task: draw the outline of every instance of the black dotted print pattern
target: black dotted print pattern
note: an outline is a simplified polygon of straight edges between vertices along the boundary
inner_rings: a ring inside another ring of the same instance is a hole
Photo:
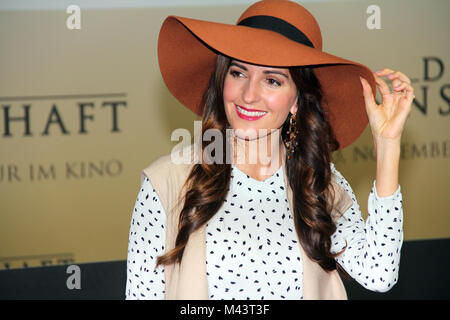
[[[336,221],[337,229],[332,238],[332,247],[330,251],[335,253],[341,251],[345,246],[345,240],[348,244],[346,250],[336,258],[340,265],[359,283],[368,290],[379,292],[387,292],[398,280],[401,247],[403,242],[403,221],[402,198],[400,185],[392,195],[384,197],[379,197],[376,191],[376,179],[373,184],[368,200],[368,216],[365,223],[362,217],[360,209],[353,191],[349,184],[331,162],[332,170],[336,177],[336,181],[344,187],[353,201],[353,206],[347,210],[345,214]]]
[[[164,266],[159,266],[155,269],[157,256],[164,254],[166,215],[158,196],[148,178],[144,178],[132,214],[128,245],[127,270],[126,299],[134,300],[145,299],[165,299],[165,289]]]
[[[233,166],[232,177],[228,194],[224,204],[206,226],[206,263],[209,299],[302,299],[302,277],[303,273],[299,245],[286,194],[286,186],[281,168],[271,177],[263,181],[253,179]],[[331,162],[331,167],[337,182],[343,186],[352,198],[354,204],[336,221],[337,229],[332,238],[331,252],[339,252],[347,245],[346,250],[335,259],[357,281],[366,288],[373,291],[386,292],[397,282],[401,248],[403,240],[403,224],[402,198],[400,186],[392,196],[380,197],[376,194],[375,180],[368,200],[368,219],[364,221],[353,191],[347,181]],[[165,299],[164,266],[155,269],[156,257],[164,253],[166,216],[158,197],[149,180],[144,178],[132,215],[128,245],[126,299]]]
[[[293,218],[290,212],[284,181],[282,168],[269,178],[263,181],[255,180],[233,166],[232,175],[232,180],[226,201],[206,227],[206,249],[208,286],[210,299],[237,299],[241,300],[250,299],[298,299],[302,297],[302,270],[301,255]]]

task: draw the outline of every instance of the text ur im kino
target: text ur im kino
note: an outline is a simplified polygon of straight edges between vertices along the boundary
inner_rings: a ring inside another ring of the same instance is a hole
[[[121,174],[123,170],[123,165],[120,160],[113,159],[104,161],[102,160],[96,162],[90,161],[72,161],[64,163],[63,165],[58,167],[53,164],[44,165],[38,164],[30,164],[21,170],[18,165],[14,165],[10,164],[6,165],[0,165],[0,182],[20,182],[27,179],[31,181],[56,180],[57,178],[74,179],[82,179],[100,177],[115,177]]]

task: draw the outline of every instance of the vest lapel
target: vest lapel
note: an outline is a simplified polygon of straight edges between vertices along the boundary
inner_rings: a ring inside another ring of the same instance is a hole
[[[172,160],[170,154],[161,157],[155,161],[148,167],[143,170],[141,176],[141,184],[146,175],[148,177],[158,195],[166,214],[166,241],[165,252],[168,252],[174,248],[178,231],[179,214],[183,208],[184,200],[183,196],[185,189],[183,186],[194,164],[194,146],[193,144],[182,149],[183,154],[190,153],[191,163],[185,164],[175,164]],[[206,274],[205,237],[205,225],[198,230],[190,235],[188,242],[184,250],[181,264],[174,264],[164,267],[166,291],[166,299],[191,300],[204,300],[208,299],[208,291]]]

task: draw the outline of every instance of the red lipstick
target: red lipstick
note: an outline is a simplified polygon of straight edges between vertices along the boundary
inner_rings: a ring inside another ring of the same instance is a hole
[[[243,119],[249,121],[253,121],[257,120],[261,118],[267,114],[267,112],[259,116],[252,116],[246,115],[240,112],[237,105],[235,105],[235,108],[238,116]],[[241,108],[247,111],[252,112],[262,112],[264,111],[258,110],[245,108],[241,106],[238,107]]]

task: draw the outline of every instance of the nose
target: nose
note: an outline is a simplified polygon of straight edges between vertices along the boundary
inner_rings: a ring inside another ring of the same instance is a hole
[[[260,94],[258,85],[257,81],[253,80],[254,79],[249,79],[246,83],[243,89],[242,96],[242,100],[247,104],[252,104],[258,101],[260,97]]]

